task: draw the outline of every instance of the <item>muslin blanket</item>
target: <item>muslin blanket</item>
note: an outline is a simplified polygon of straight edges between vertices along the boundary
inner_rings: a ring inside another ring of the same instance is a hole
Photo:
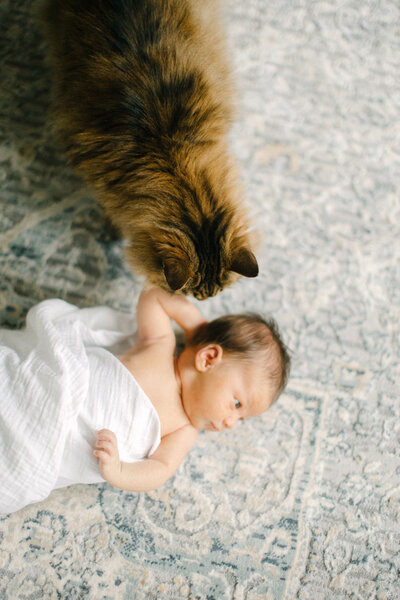
[[[25,329],[18,331],[0,330],[0,513],[13,512],[28,504],[45,499],[53,488],[78,483],[90,483],[103,481],[99,473],[97,462],[92,453],[96,430],[106,427],[116,432],[121,459],[127,461],[140,460],[152,453],[160,443],[160,422],[154,407],[132,375],[115,356],[134,343],[135,322],[134,318],[105,307],[79,309],[63,301],[54,299],[42,302],[28,312]]]

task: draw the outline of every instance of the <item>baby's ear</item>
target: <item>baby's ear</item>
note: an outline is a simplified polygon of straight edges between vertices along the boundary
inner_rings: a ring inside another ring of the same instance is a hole
[[[201,348],[196,352],[195,359],[195,365],[196,369],[200,372],[205,372],[217,365],[221,362],[223,354],[223,350],[221,346],[217,344],[210,344]]]

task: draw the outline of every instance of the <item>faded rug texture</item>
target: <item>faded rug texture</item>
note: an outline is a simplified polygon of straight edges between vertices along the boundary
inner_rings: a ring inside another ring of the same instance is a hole
[[[261,236],[259,278],[242,281],[200,306],[209,318],[229,311],[258,310],[276,318],[293,356],[292,376],[287,391],[268,413],[222,434],[205,433],[173,479],[157,492],[142,495],[119,491],[106,484],[79,486],[53,492],[47,500],[0,519],[0,596],[1,600],[113,599],[272,600],[391,600],[400,599],[400,405],[399,401],[400,241],[400,13],[398,0],[227,0],[226,24],[238,86],[239,111],[231,136],[232,148],[240,163],[248,207]],[[46,48],[28,0],[0,0],[0,327],[22,327],[28,307],[45,298],[60,297],[81,307],[101,304],[133,312],[142,282],[124,266],[122,243],[109,238],[102,213],[91,194],[71,171],[53,141],[49,122],[50,74],[45,60]]]

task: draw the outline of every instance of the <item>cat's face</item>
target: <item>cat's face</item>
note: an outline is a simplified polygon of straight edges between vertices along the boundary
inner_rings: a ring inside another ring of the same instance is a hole
[[[237,280],[239,276],[255,278],[258,274],[258,263],[251,249],[254,240],[250,238],[246,213],[243,207],[235,178],[227,168],[224,154],[220,151],[212,155],[211,150],[203,156],[208,168],[201,169],[192,157],[185,162],[179,157],[182,170],[169,170],[165,165],[162,171],[157,163],[151,171],[151,177],[144,178],[143,193],[145,199],[135,204],[135,216],[128,222],[125,212],[124,235],[131,242],[126,254],[134,269],[145,275],[150,282],[167,290],[193,296],[200,300],[214,296]],[[214,168],[208,167],[211,161]],[[137,183],[134,189],[138,194]]]
[[[200,301],[214,296],[237,280],[239,276],[254,277],[258,275],[258,265],[254,254],[247,248],[243,246],[227,252],[225,248],[216,249],[213,254],[207,256],[201,252],[190,259],[184,250],[180,259],[166,257],[163,261],[163,274],[167,285],[170,291],[179,291],[186,295],[191,295]]]
[[[239,263],[230,265],[229,264],[218,272],[218,265],[215,265],[215,270],[202,276],[199,271],[192,275],[180,289],[181,293],[194,296],[197,300],[203,300],[216,295],[236,281],[240,275],[248,277],[255,277],[258,273],[258,268],[256,260],[253,254],[248,249],[242,249],[247,255],[241,267]],[[167,285],[171,290],[172,288],[166,276]],[[205,269],[211,271],[212,263]],[[233,269],[237,269],[244,272],[237,272]]]
[[[250,249],[246,235],[231,230],[229,218],[222,219],[217,216],[210,220],[204,219],[200,228],[191,222],[189,227],[174,227],[154,228],[146,234],[149,243],[137,245],[138,237],[132,240],[131,246],[128,250],[128,260],[146,276],[150,282],[170,291],[191,295],[200,300],[214,296],[237,280],[239,276],[254,277],[258,276],[258,266],[256,258]]]

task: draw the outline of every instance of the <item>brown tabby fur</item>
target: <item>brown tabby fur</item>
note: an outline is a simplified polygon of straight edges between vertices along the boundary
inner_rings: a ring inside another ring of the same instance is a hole
[[[156,284],[173,291],[178,290],[202,299],[215,295],[241,275],[254,278],[258,273],[257,262],[251,250],[245,211],[241,204],[235,165],[228,152],[226,137],[232,117],[232,85],[215,3],[208,0],[47,0],[42,13],[51,45],[55,82],[53,112],[57,136],[66,150],[69,161],[92,189],[110,221],[128,241],[127,256],[133,268]]]

